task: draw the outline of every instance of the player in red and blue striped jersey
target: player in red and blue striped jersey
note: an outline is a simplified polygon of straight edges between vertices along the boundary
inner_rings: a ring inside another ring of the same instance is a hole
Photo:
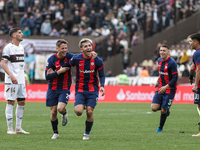
[[[49,84],[46,97],[46,106],[50,107],[51,111],[51,121],[52,127],[54,134],[51,139],[56,139],[59,137],[57,124],[58,126],[57,111],[59,111],[62,115],[62,124],[64,127],[67,123],[67,112],[66,105],[67,105],[70,93],[71,79],[71,71],[70,69],[65,67],[63,69],[62,66],[63,64],[71,59],[74,55],[69,52],[68,51],[68,45],[67,47],[68,42],[64,40],[58,40],[56,44],[56,48],[58,52],[49,57],[46,68],[45,75],[47,81],[49,81]]]
[[[189,43],[191,47],[191,48],[196,50],[193,55],[193,65],[191,66],[190,73],[190,77],[189,79],[192,85],[193,81],[193,76],[196,70],[195,84],[193,88],[192,87],[192,91],[196,94],[194,94],[194,104],[197,104],[197,111],[200,117],[200,96],[199,98],[200,94],[200,34],[198,33],[196,33],[189,36]],[[197,134],[191,136],[200,136],[200,132]],[[200,130],[200,122],[198,123],[199,127],[199,132]]]
[[[170,53],[169,46],[165,45],[161,45],[159,53],[160,53],[160,58],[158,58],[159,72],[159,77],[155,85],[156,88],[157,86],[157,90],[153,98],[153,100],[151,106],[152,111],[156,112],[157,110],[161,110],[160,124],[156,132],[161,132],[163,131],[163,127],[166,120],[167,116],[169,116],[169,110],[171,106],[175,95],[176,89],[176,83],[178,79],[177,63],[176,63],[174,59],[169,56]]]
[[[91,54],[92,50],[92,43],[91,39],[83,38],[79,43],[80,50],[84,53],[78,54],[76,55],[69,60],[69,62],[66,62],[64,66],[67,67],[72,66],[76,66],[76,90],[75,99],[74,110],[77,115],[80,116],[82,115],[85,105],[86,107],[86,112],[87,116],[86,123],[85,121],[86,127],[85,132],[83,136],[83,140],[88,140],[89,138],[89,134],[93,125],[94,118],[93,117],[93,111],[98,101],[98,98],[99,90],[101,91],[103,96],[105,93],[104,84],[105,80],[104,71],[104,66],[103,62],[101,58],[97,57],[93,59]],[[100,80],[100,90],[99,87],[99,81],[97,75],[97,70]]]

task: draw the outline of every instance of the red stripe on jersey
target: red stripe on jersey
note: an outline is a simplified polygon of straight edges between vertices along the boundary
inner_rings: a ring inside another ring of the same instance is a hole
[[[97,70],[100,70],[105,66],[103,65],[102,67]]]
[[[63,85],[63,89],[68,89],[68,81],[69,77],[68,74],[69,70],[65,72],[64,76]],[[65,57],[64,62],[68,61]]]
[[[167,85],[169,82],[168,67],[168,63],[166,61],[164,68],[164,74],[165,84]],[[170,86],[166,91],[166,93],[168,93],[169,95],[171,88]]]
[[[171,74],[173,75],[178,73],[179,72],[175,72],[173,73]]]
[[[158,91],[160,91],[161,86],[162,88],[162,83],[161,74],[159,73],[159,84]],[[161,71],[161,68],[162,62],[159,62],[159,72]]]
[[[58,76],[57,77],[53,79],[52,88],[52,90],[57,90]],[[59,61],[55,62],[56,71],[60,69],[61,65],[60,66],[60,61],[58,60]]]
[[[93,91],[94,91],[94,84],[93,86],[94,78],[94,72],[91,72],[90,75],[88,86],[90,92]],[[95,63],[94,59],[91,59],[90,62],[90,70],[95,70]]]
[[[78,91],[79,92],[83,92],[84,80],[84,70],[85,60],[80,60],[79,63],[79,79],[78,84],[79,82]],[[80,72],[81,71],[83,72]]]
[[[200,65],[200,63],[197,63],[196,66]]]

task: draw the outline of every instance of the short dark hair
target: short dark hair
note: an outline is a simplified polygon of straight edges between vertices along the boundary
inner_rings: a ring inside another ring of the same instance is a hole
[[[58,40],[56,43],[56,47],[60,47],[62,43],[63,44],[68,44],[68,42],[67,41],[63,39],[64,40]]]
[[[15,33],[19,30],[21,30],[21,28],[19,27],[14,27],[16,28],[11,28],[9,32],[9,34],[12,38],[13,33]]]
[[[199,45],[200,43],[200,34],[199,33],[195,33],[189,36],[189,39],[190,37],[193,41],[194,39],[198,41]]]
[[[159,48],[163,47],[167,48],[169,51],[170,47],[168,45],[164,44]]]

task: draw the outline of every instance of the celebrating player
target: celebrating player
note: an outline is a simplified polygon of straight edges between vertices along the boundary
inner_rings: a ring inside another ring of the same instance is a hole
[[[193,55],[193,65],[191,67],[190,71],[190,75],[189,79],[190,83],[193,83],[193,76],[196,70],[195,84],[193,88],[192,89],[193,92],[195,92],[194,97],[194,104],[197,104],[197,111],[200,117],[200,102],[199,98],[200,92],[200,86],[199,82],[200,78],[200,34],[198,33],[196,33],[190,36],[189,37],[189,43],[191,46],[191,48],[196,50],[194,54]],[[200,136],[200,131],[198,134],[194,135],[191,136]],[[200,122],[198,123],[199,127],[199,132],[200,130]]]
[[[4,94],[7,101],[7,103],[5,113],[7,121],[7,128],[8,126],[7,134],[14,134],[18,133],[29,134],[31,133],[24,131],[21,127],[25,103],[26,93],[26,88],[25,84],[29,83],[28,82],[24,74],[24,50],[23,45],[19,44],[23,39],[23,34],[20,28],[19,29],[18,27],[10,29],[9,35],[12,37],[12,42],[5,46],[2,56],[1,65],[5,72],[5,90]],[[14,132],[12,124],[13,122],[13,107],[17,98],[16,117],[16,127]]]
[[[64,66],[76,66],[76,92],[75,97],[74,110],[77,115],[77,116],[81,116],[86,105],[86,110],[87,118],[85,123],[86,127],[85,132],[83,136],[83,140],[88,140],[91,129],[93,125],[94,118],[93,115],[93,111],[98,101],[99,85],[99,81],[97,75],[97,71],[98,71],[101,87],[100,85],[100,90],[104,96],[105,92],[104,85],[105,80],[104,71],[104,65],[102,60],[98,57],[97,56],[94,60],[92,57],[92,53],[91,55],[92,49],[92,40],[91,40],[87,38],[83,38],[79,43],[79,45],[80,49],[83,53],[75,55],[75,56],[71,58],[69,62],[66,62]]]
[[[170,57],[169,54],[170,53],[169,48],[167,45],[162,45],[159,52],[160,54],[160,58],[158,59],[159,71],[159,77],[155,85],[156,88],[157,86],[157,90],[153,98],[153,100],[151,106],[152,111],[156,112],[157,110],[161,110],[160,124],[156,132],[161,132],[163,131],[163,127],[167,117],[170,113],[169,110],[171,106],[175,95],[176,89],[176,83],[178,78],[177,65],[173,58]]]

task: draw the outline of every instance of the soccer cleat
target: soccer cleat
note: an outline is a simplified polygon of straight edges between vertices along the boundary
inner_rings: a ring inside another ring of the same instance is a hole
[[[54,134],[51,138],[52,139],[58,139],[59,138],[59,134],[55,133]]]
[[[7,133],[8,134],[16,134],[16,132],[12,129],[14,128],[8,128]]]
[[[194,137],[200,137],[200,133],[199,133],[195,135],[191,135]]]
[[[83,139],[84,140],[89,140],[89,134],[85,134],[84,132]]]
[[[17,127],[15,131],[17,134],[30,134],[30,132],[27,132],[25,131],[21,128],[17,129]]]
[[[158,128],[156,132],[163,132],[163,130],[159,128]]]
[[[68,113],[66,109],[66,114],[61,116],[62,121],[62,125],[65,126],[67,124],[68,120]]]

